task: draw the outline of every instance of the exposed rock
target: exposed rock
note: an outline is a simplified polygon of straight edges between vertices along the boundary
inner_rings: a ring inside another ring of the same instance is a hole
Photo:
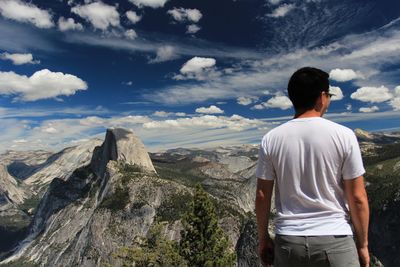
[[[354,130],[354,131],[356,135],[359,139],[360,140],[367,141],[365,140],[371,141],[374,137],[368,132],[358,128]]]
[[[210,161],[209,159],[199,156],[197,156],[193,158],[192,161],[198,163],[209,163]]]
[[[18,184],[17,180],[9,174],[6,167],[2,164],[0,164],[0,206],[1,206],[3,202],[4,204],[9,203],[21,204],[24,200],[28,196],[26,192],[22,187],[18,186]]]
[[[257,255],[258,247],[257,225],[254,217],[250,218],[245,222],[236,246],[236,249],[238,257],[238,267],[261,267],[262,265]]]
[[[30,222],[30,217],[21,210],[20,211],[19,205],[23,203],[26,198],[29,197],[29,193],[21,186],[19,186],[18,181],[8,174],[6,167],[0,163],[0,234],[1,238],[0,247],[0,252],[6,251],[12,248],[18,241],[22,239],[27,227]]]
[[[217,210],[221,227],[228,236],[232,249],[236,248],[238,259],[238,266],[260,266],[257,254],[257,235],[254,214],[254,203],[257,179],[254,175],[257,161],[258,146],[250,145],[201,150],[195,149],[177,149],[151,155],[156,169],[142,143],[132,131],[123,129],[109,129],[102,145],[97,147],[94,152],[80,159],[60,176],[52,181],[39,206],[29,230],[29,235],[3,263],[10,262],[17,265],[37,264],[43,266],[103,266],[109,264],[117,267],[122,264],[111,255],[124,246],[138,246],[138,240],[146,236],[149,229],[155,222],[163,222],[162,235],[169,239],[179,241],[182,225],[179,219],[187,208],[192,196],[193,185],[201,182],[207,192],[211,194]],[[395,253],[397,248],[397,213],[400,195],[380,212],[380,216],[372,221],[371,247],[382,262],[389,265],[398,263]],[[40,164],[55,162],[64,156],[62,152],[51,161],[46,160]],[[380,248],[373,245],[382,243],[380,239],[385,239]],[[394,170],[396,165],[391,165],[390,170]],[[371,147],[377,145],[371,141]],[[273,232],[272,224],[269,231]],[[373,259],[378,264],[380,260]]]
[[[254,165],[254,160],[251,160],[249,157],[245,156],[224,156],[220,158],[219,157],[219,162],[223,164],[227,165],[228,170],[233,173],[236,173],[243,170],[247,169],[253,165]]]
[[[57,153],[52,155],[43,163],[39,166],[36,166],[36,172],[24,181],[25,184],[31,187],[34,192],[37,193],[41,191],[43,187],[48,185],[54,178],[65,180],[72,174],[73,170],[86,165],[90,163],[92,157],[93,151],[96,146],[100,145],[102,141],[98,139],[93,139],[77,146],[67,148]]]
[[[400,169],[400,161],[398,161],[393,167],[393,172],[398,172]]]
[[[400,137],[399,133],[394,133],[374,132],[368,132],[364,130],[360,129],[355,129],[354,131],[359,141],[360,142],[376,144],[388,144],[400,141]]]
[[[0,162],[6,166],[9,173],[14,177],[19,180],[23,180],[27,178],[37,171],[45,164],[48,159],[53,153],[46,151],[41,150],[31,151],[10,151],[10,150],[5,153],[0,155]]]
[[[96,148],[91,165],[93,170],[97,175],[102,176],[106,168],[107,164],[110,160],[123,162],[127,164],[137,165],[148,171],[155,172],[155,170],[150,158],[143,144],[133,131],[119,128],[115,129],[108,129],[106,135],[105,140],[101,147]]]
[[[91,163],[84,167],[77,168],[66,180],[57,178],[53,179],[38,208],[30,228],[28,237],[24,240],[11,256],[6,259],[3,263],[18,261],[25,262],[39,263],[44,266],[100,266],[115,261],[111,254],[121,247],[133,245],[136,237],[144,237],[155,219],[157,208],[172,194],[177,194],[185,188],[176,184],[160,180],[156,175],[155,170],[141,141],[130,131],[119,129],[107,130],[106,139],[101,147],[96,148]]]

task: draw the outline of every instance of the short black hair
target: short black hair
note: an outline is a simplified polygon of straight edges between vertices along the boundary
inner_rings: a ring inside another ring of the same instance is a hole
[[[304,67],[297,70],[291,77],[288,84],[288,92],[289,98],[293,104],[295,110],[307,110],[311,109],[315,106],[317,99],[322,91],[329,92],[329,74],[319,69],[311,67]]]

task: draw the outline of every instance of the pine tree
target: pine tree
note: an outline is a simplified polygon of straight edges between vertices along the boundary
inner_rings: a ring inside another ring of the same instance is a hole
[[[183,229],[181,232],[180,253],[186,260],[190,266],[233,266],[237,257],[229,248],[228,240],[223,231],[219,226],[215,208],[209,196],[200,185],[197,185],[195,191],[194,197],[189,210],[182,218]]]

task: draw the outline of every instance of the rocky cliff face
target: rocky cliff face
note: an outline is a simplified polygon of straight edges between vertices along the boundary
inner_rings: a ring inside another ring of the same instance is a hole
[[[18,241],[22,238],[26,231],[27,226],[31,223],[36,207],[46,190],[50,182],[55,178],[65,180],[72,174],[74,170],[89,163],[95,146],[101,144],[101,140],[94,139],[77,146],[67,148],[55,154],[50,152],[42,151],[26,151],[22,152],[12,151],[8,151],[0,156],[0,234],[3,238],[0,239],[0,255],[14,246],[14,243]]]
[[[229,238],[233,250],[240,239],[245,240],[254,238],[254,234],[243,230],[246,213],[254,207],[252,194],[240,194],[246,190],[254,192],[254,183],[249,183],[249,179],[254,179],[249,168],[254,168],[254,161],[247,157],[239,163],[225,152],[221,153],[206,151],[203,156],[218,161],[213,163],[208,160],[197,161],[199,156],[191,152],[186,156],[177,153],[159,155],[159,160],[168,164],[159,163],[155,169],[141,141],[131,131],[122,129],[109,129],[102,145],[95,148],[90,163],[77,169],[66,179],[54,178],[41,201],[29,230],[29,236],[1,264],[39,264],[43,266],[102,266],[106,264],[119,265],[118,259],[113,258],[112,254],[123,247],[137,245],[138,238],[145,237],[151,225],[157,222],[166,222],[163,232],[168,239],[179,240],[181,227],[180,218],[187,209],[192,196],[193,185],[200,181],[213,196],[220,216],[220,224]],[[219,175],[211,176],[212,172],[207,168],[215,168],[214,164],[230,173],[231,179],[224,179]],[[241,244],[241,251],[256,251],[253,242],[251,245]],[[232,185],[235,191],[225,190]],[[252,264],[257,262],[256,258],[250,261]],[[185,174],[185,169],[191,172]]]
[[[29,216],[18,207],[30,196],[30,195],[24,186],[20,185],[18,181],[8,173],[6,166],[0,163],[0,234],[2,241],[0,245],[0,251],[5,251],[15,245],[24,233],[26,228],[30,221]]]
[[[124,129],[109,129],[106,134],[105,140],[101,147],[95,149],[91,163],[92,170],[99,176],[103,176],[108,162],[111,161],[121,162],[125,164],[141,166],[140,167],[144,170],[151,172],[155,172],[152,162],[143,144],[137,136],[131,131]]]
[[[53,179],[39,206],[32,224],[29,230],[29,235],[3,264],[9,264],[16,261],[22,264],[31,263],[39,263],[45,266],[100,266],[106,263],[118,264],[111,255],[120,247],[132,245],[136,237],[145,236],[149,228],[156,218],[156,214],[160,217],[173,218],[174,214],[170,215],[168,210],[159,210],[161,203],[175,203],[170,199],[179,196],[188,198],[191,191],[176,183],[163,180],[157,176],[148,154],[140,140],[130,131],[119,129],[107,130],[106,138],[102,145],[94,150],[92,161],[86,166],[76,169],[70,177],[65,180],[57,178]],[[169,236],[176,236],[179,231],[179,225],[172,225]]]
[[[65,180],[71,175],[72,171],[82,166],[89,164],[93,154],[93,150],[96,146],[100,145],[102,141],[98,139],[94,139],[87,142],[77,146],[73,147],[67,148],[57,153],[52,155],[46,159],[47,160],[38,166],[35,166],[35,171],[28,177],[23,182],[30,187],[33,192],[38,193],[44,188],[55,178]]]
[[[0,206],[4,203],[8,203],[21,204],[28,197],[28,193],[27,193],[25,188],[23,187],[18,185],[18,181],[8,173],[6,166],[2,164],[0,164]]]

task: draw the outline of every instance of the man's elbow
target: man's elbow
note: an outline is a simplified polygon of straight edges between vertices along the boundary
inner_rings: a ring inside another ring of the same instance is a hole
[[[354,203],[357,206],[361,206],[368,205],[368,199],[367,194],[365,190],[360,190],[360,191],[354,194],[350,197],[350,201]]]
[[[266,200],[264,192],[262,190],[258,190],[256,191],[256,195],[255,202],[256,206],[262,204],[263,202],[264,204]]]

